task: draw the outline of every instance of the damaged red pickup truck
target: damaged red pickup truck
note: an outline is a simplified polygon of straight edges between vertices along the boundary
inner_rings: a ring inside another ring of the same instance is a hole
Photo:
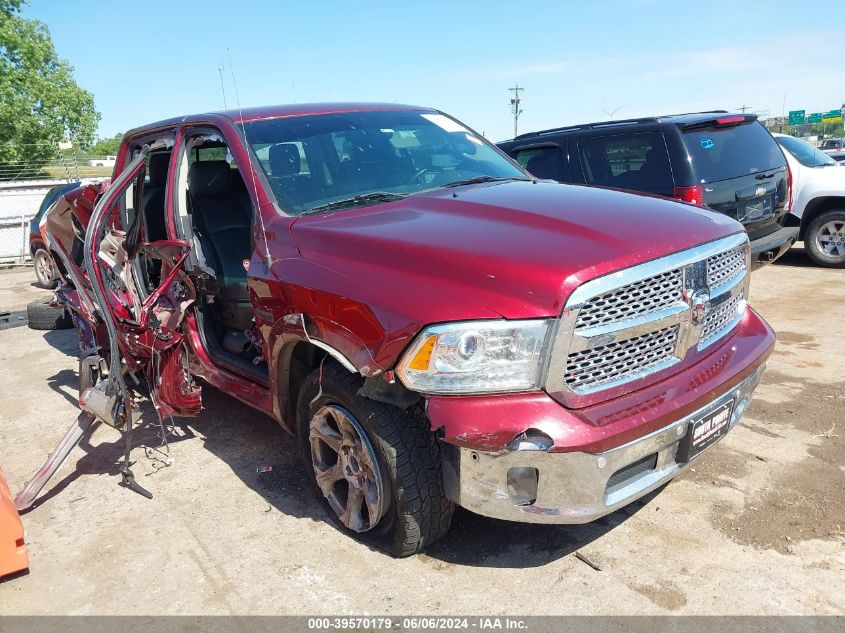
[[[184,117],[133,129],[123,140],[112,184],[106,191],[80,190],[61,199],[49,214],[45,230],[62,277],[58,296],[72,310],[84,351],[80,366],[82,421],[101,419],[130,434],[134,406],[133,379],[143,378],[160,415],[197,415],[202,408],[199,378],[269,415],[296,436],[317,489],[343,527],[396,556],[410,555],[447,532],[455,504],[489,517],[528,522],[584,523],[602,516],[648,493],[675,476],[735,425],[747,407],[775,340],[772,331],[748,305],[750,247],[741,225],[719,214],[664,199],[537,181],[472,130],[437,110],[377,103],[286,106]],[[132,481],[127,462],[122,474],[137,491],[147,493]]]

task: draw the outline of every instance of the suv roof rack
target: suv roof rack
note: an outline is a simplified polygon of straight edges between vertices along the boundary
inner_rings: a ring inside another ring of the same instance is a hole
[[[709,111],[695,112],[678,114],[664,115],[653,117],[645,117],[617,120],[613,120],[583,124],[579,124],[548,129],[535,132],[525,133],[517,136],[512,140],[517,140],[540,137],[546,135],[560,132],[585,129],[592,129],[637,124],[656,123],[662,120],[679,117],[706,114],[726,114],[727,110],[713,110]]]

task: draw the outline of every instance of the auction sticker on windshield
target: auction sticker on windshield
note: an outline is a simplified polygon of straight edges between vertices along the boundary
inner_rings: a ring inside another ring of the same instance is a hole
[[[442,114],[422,114],[421,116],[425,119],[436,125],[447,132],[468,132],[467,128],[466,128],[457,122]]]

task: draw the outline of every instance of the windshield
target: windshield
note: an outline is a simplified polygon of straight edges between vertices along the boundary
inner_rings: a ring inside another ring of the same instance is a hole
[[[246,139],[255,153],[282,210],[291,215],[380,202],[432,189],[472,180],[529,179],[528,175],[504,157],[485,140],[453,119],[439,113],[411,111],[370,111],[313,115],[256,121],[244,125]]]
[[[767,171],[785,166],[786,162],[781,150],[768,131],[757,121],[736,126],[707,128],[685,131],[683,135],[697,178],[702,182],[715,182]]]
[[[837,164],[833,158],[804,141],[793,137],[784,136],[782,137],[775,137],[779,144],[787,150],[803,165],[809,167],[817,167]]]

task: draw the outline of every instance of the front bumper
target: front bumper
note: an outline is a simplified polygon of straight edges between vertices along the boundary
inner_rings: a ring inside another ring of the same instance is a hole
[[[729,429],[735,426],[747,407],[765,368],[763,363],[751,375],[701,408],[649,434],[607,451],[598,453],[576,452],[553,453],[542,450],[509,450],[493,453],[448,444],[444,445],[444,480],[447,494],[452,501],[473,512],[490,517],[522,522],[572,524],[589,522],[621,508],[662,485],[694,463],[698,456],[687,462],[676,462],[678,446],[691,424],[735,398]]]

